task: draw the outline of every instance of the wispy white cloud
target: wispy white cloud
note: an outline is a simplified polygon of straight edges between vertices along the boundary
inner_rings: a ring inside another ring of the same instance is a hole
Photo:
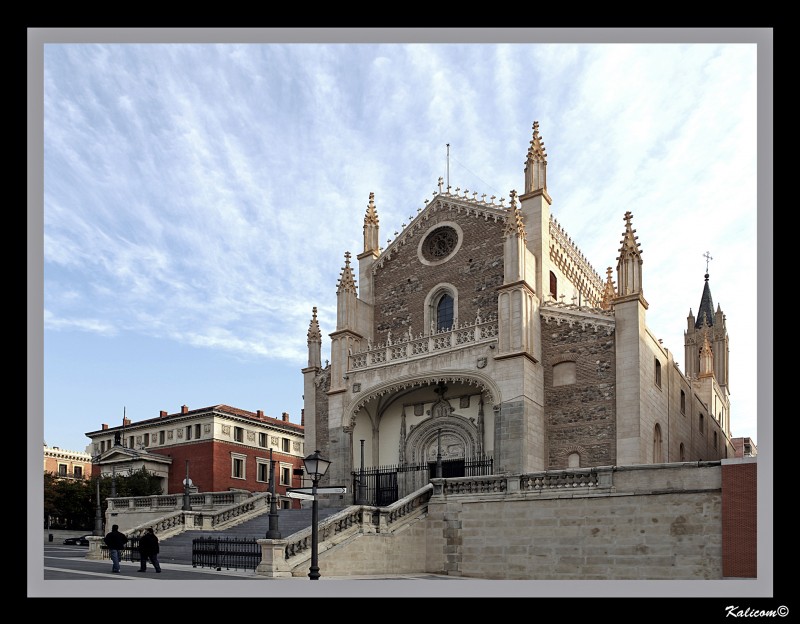
[[[424,205],[449,167],[451,186],[499,198],[521,187],[532,122],[538,119],[548,153],[548,185],[554,213],[602,277],[615,260],[627,210],[631,210],[643,249],[648,323],[681,361],[686,314],[699,303],[707,249],[714,258],[710,266],[712,294],[726,313],[736,347],[734,381],[750,377],[754,368],[737,357],[755,352],[755,306],[743,305],[740,284],[755,284],[756,156],[755,50],[749,45],[396,44],[88,45],[48,45],[45,55],[45,327],[48,332],[76,331],[147,336],[299,371],[307,357],[305,338],[314,305],[324,334],[335,329],[336,285],[346,250],[355,255],[361,250],[363,217],[370,191],[376,194],[383,246]]]

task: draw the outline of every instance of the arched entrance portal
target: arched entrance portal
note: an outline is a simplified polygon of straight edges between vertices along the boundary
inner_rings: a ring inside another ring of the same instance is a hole
[[[379,389],[373,398],[359,405],[358,414],[354,412],[352,421],[353,459],[361,459],[361,464],[353,467],[353,489],[356,502],[386,506],[427,484],[440,471],[443,478],[492,474],[493,410],[483,408],[492,394],[473,380],[461,378],[451,380],[437,379],[426,384],[417,382],[389,393]]]

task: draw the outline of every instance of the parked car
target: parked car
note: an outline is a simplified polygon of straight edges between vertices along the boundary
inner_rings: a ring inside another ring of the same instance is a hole
[[[88,546],[89,544],[88,537],[92,536],[92,534],[87,534],[77,537],[72,537],[64,539],[63,544],[67,545],[71,545]]]

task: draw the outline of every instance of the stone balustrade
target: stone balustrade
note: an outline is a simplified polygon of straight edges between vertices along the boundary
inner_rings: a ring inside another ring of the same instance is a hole
[[[496,318],[485,320],[478,318],[471,324],[460,324],[456,322],[453,328],[424,335],[413,336],[406,333],[395,339],[389,338],[387,342],[376,345],[368,344],[367,348],[350,354],[348,370],[353,371],[365,370],[377,366],[411,360],[424,357],[432,353],[452,351],[467,346],[497,340],[498,324]]]

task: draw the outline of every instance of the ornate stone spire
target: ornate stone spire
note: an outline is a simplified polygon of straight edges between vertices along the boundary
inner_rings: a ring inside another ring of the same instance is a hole
[[[635,234],[636,230],[631,227],[632,213],[628,210],[624,216],[626,225],[620,247],[617,267],[618,277],[618,297],[636,293],[642,294],[642,272],[641,268],[642,262],[641,253],[638,238]]]
[[[527,236],[524,225],[521,212],[516,202],[517,192],[513,189],[510,193],[511,198],[511,202],[506,212],[504,235],[507,238],[513,236],[526,240]]]
[[[363,231],[364,239],[364,252],[379,252],[379,220],[374,201],[374,193],[370,192],[368,205],[364,219]]]
[[[307,335],[308,353],[308,364],[309,368],[313,367],[317,368],[321,368],[321,349],[322,337],[319,325],[317,319],[317,309],[315,305],[312,310],[312,317]]]
[[[547,157],[544,144],[539,134],[539,125],[538,121],[533,121],[533,134],[530,144],[525,165],[525,194],[540,190],[546,192],[547,188],[546,181],[546,175]]]
[[[307,339],[309,343],[313,342],[317,342],[321,343],[322,339],[321,333],[317,318],[317,308],[315,305],[312,309],[312,317],[307,335]]]
[[[605,284],[600,305],[601,309],[609,310],[611,306],[611,302],[616,295],[614,284],[612,278],[612,267],[607,267],[607,278]]]
[[[349,293],[356,294],[356,287],[354,275],[350,263],[350,259],[351,255],[349,251],[345,253],[345,265],[342,270],[337,290],[337,294],[342,293]]]

